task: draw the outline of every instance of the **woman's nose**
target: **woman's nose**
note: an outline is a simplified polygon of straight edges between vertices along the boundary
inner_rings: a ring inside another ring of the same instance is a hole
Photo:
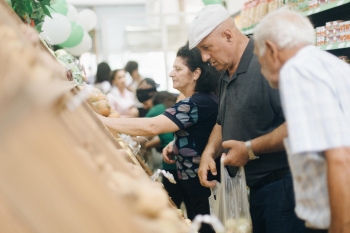
[[[169,77],[174,77],[175,76],[174,73],[174,69],[170,71],[172,72],[169,73]]]

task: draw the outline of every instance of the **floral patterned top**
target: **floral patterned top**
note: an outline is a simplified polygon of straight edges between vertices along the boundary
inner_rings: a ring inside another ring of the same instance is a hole
[[[174,122],[180,129],[174,133],[175,139],[173,150],[173,152],[176,157],[176,163],[179,179],[186,180],[197,177],[200,160],[201,155],[208,141],[211,132],[216,122],[218,110],[218,99],[214,94],[196,93],[190,97],[178,102],[172,107],[167,109],[164,113],[164,115]]]

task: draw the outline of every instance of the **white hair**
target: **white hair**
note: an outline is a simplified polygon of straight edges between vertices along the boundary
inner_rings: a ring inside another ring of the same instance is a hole
[[[266,48],[265,41],[269,40],[276,44],[280,49],[287,48],[292,48],[304,44],[315,44],[315,31],[309,19],[296,12],[284,9],[280,9],[269,14],[265,17],[261,21],[254,30],[254,35],[255,45],[257,46],[257,50],[261,56],[264,55]]]

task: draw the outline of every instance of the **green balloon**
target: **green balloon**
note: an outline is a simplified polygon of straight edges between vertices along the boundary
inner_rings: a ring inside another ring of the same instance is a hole
[[[54,4],[60,4],[64,3],[67,4],[67,1],[65,0],[51,0],[51,3]]]
[[[58,1],[56,3],[52,4],[48,8],[51,14],[52,13],[58,13],[63,15],[67,15],[68,11],[68,5],[66,1],[62,0]]]
[[[202,0],[205,5],[216,4],[221,4],[221,6],[223,2],[221,1],[223,0]]]
[[[58,45],[61,47],[66,47],[68,48],[73,47],[79,44],[82,40],[84,35],[84,31],[81,25],[75,22],[72,22],[71,20],[71,33],[68,39],[64,42]]]

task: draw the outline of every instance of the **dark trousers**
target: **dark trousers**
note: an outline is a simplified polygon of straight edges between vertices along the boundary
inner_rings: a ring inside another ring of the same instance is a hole
[[[163,177],[163,181],[162,182],[166,191],[167,191],[169,196],[177,207],[178,208],[180,208],[181,203],[184,202],[186,207],[187,213],[188,218],[191,219],[193,218],[193,213],[191,212],[192,210],[193,209],[189,208],[190,204],[190,198],[186,191],[180,182],[178,178],[177,170],[166,170],[173,175],[176,182],[176,184],[171,183],[167,178]]]
[[[307,233],[326,233],[329,231],[327,230],[321,230],[311,229],[307,229]]]
[[[180,180],[180,182],[183,186],[185,188],[186,192],[189,197],[189,204],[185,207],[192,213],[191,217],[189,214],[189,219],[193,220],[193,218],[197,215],[210,215],[209,201],[208,199],[210,195],[210,189],[204,187],[200,185],[199,178],[197,177],[189,180]],[[215,233],[213,229],[210,225],[206,224],[202,224],[202,226],[200,230],[199,229],[199,233]]]
[[[253,233],[306,233],[306,228],[304,222],[297,217],[294,210],[295,206],[294,192],[291,174],[289,173],[278,180],[256,189],[252,188],[250,190],[250,209],[253,225]]]
[[[199,214],[204,215],[210,215],[209,203],[208,198],[207,196],[199,196],[194,195],[190,196],[190,208],[192,208],[191,212],[193,213],[192,219],[190,218],[192,221],[194,217]],[[199,229],[199,233],[215,233],[215,232],[211,226],[207,224],[202,224],[202,226],[200,230]]]

